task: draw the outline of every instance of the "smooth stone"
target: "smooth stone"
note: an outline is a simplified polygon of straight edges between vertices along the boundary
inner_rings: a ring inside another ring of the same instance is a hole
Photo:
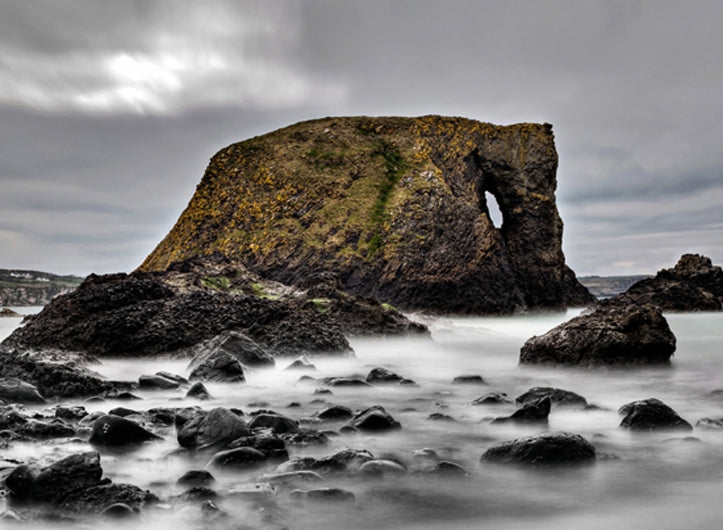
[[[141,375],[139,378],[139,384],[140,388],[145,389],[170,390],[179,388],[180,383],[172,379],[167,378],[163,376],[154,374],[155,375]]]
[[[250,447],[239,447],[237,448],[221,451],[213,455],[208,465],[217,468],[247,468],[254,467],[266,460],[266,455],[257,449]]]
[[[462,375],[454,378],[451,384],[466,384],[483,385],[487,384],[485,380],[479,375]]]
[[[492,392],[479,397],[472,401],[471,405],[496,405],[507,404],[512,403],[512,400],[508,397],[506,393],[502,393]]]
[[[152,440],[159,440],[160,437],[152,433],[134,422],[120,416],[108,415],[104,415],[99,418],[93,423],[92,432],[89,441],[92,445],[101,446],[123,446],[137,444]]]
[[[376,432],[400,429],[402,425],[397,421],[381,406],[373,406],[355,415],[349,422],[348,426],[363,431],[372,431]]]
[[[497,463],[512,463],[533,466],[551,466],[588,464],[594,462],[596,458],[596,448],[580,435],[564,432],[554,432],[508,441],[492,446],[482,456],[480,460]]]
[[[397,383],[403,380],[403,378],[395,373],[389,370],[380,367],[376,367],[370,371],[366,377],[366,382],[371,384],[390,383]]]
[[[337,405],[326,408],[317,414],[317,418],[327,421],[347,420],[355,416],[350,408],[338,405]]]
[[[406,468],[397,462],[387,459],[377,459],[375,460],[371,460],[361,465],[358,471],[358,474],[364,476],[372,476],[376,477],[381,476],[396,476],[405,474],[407,472]]]
[[[186,486],[207,486],[215,482],[214,476],[206,470],[189,470],[176,481],[176,484]]]
[[[684,430],[689,431],[693,429],[692,425],[682,418],[671,408],[656,398],[649,398],[649,399],[632,402],[625,404],[618,410],[619,414],[625,415],[619,426],[636,431],[675,430]]]

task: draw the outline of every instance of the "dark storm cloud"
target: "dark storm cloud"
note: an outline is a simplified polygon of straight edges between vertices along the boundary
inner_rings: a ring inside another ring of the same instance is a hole
[[[683,251],[707,252],[723,262],[723,154],[721,34],[723,3],[644,1],[525,1],[505,2],[406,0],[364,2],[331,0],[231,2],[20,0],[0,3],[0,238],[2,266],[45,268],[65,273],[133,269],[171,226],[191,196],[210,156],[222,146],[302,119],[341,114],[452,114],[498,123],[534,121],[553,123],[560,158],[558,196],[565,227],[565,250],[570,264],[580,273],[617,273],[649,271],[668,265]]]

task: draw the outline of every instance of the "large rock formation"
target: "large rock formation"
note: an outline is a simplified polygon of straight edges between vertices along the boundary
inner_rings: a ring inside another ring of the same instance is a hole
[[[298,284],[314,273],[335,272],[348,292],[374,297],[404,309],[421,309],[457,313],[503,313],[536,308],[560,308],[569,304],[586,304],[594,300],[566,265],[561,247],[562,225],[555,203],[557,156],[550,124],[496,126],[466,119],[428,116],[419,118],[328,118],[299,124],[224,148],[213,157],[195,194],[173,229],[141,265],[143,271],[161,271],[176,261],[216,251],[239,259],[250,269],[268,278]],[[488,198],[493,195],[504,218],[500,227],[490,220]]]
[[[327,291],[329,298],[317,298],[312,289],[302,290],[260,279],[239,265],[218,254],[177,263],[164,272],[91,276],[75,291],[55,299],[25,325],[17,329],[0,346],[0,376],[24,377],[11,369],[27,349],[42,350],[52,348],[96,356],[139,357],[166,354],[188,356],[195,352],[194,347],[229,330],[242,331],[262,349],[273,355],[334,354],[352,352],[344,333],[352,335],[356,327],[344,325],[346,321],[361,320],[378,323],[377,332],[389,334],[428,334],[426,327],[411,322],[399,313],[370,300],[352,297],[344,293]],[[344,320],[335,316],[339,311],[345,315]]]
[[[696,254],[684,254],[674,267],[660,270],[655,277],[644,279],[634,284],[625,292],[605,302],[611,304],[621,305],[628,304],[654,304],[666,311],[714,311],[721,310],[723,298],[723,270],[718,266],[714,266],[710,258]]]

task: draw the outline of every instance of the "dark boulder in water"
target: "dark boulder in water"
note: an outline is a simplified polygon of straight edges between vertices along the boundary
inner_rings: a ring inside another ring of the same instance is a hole
[[[248,468],[257,466],[267,458],[264,453],[252,447],[245,447],[247,446],[221,451],[213,455],[209,465],[218,468]]]
[[[625,404],[619,409],[618,413],[625,416],[619,425],[621,427],[636,431],[677,430],[682,430],[689,431],[693,429],[692,425],[679,416],[673,409],[661,401],[655,398],[650,398]]]
[[[584,407],[588,404],[586,399],[582,396],[573,392],[562,389],[549,387],[533,387],[516,398],[516,402],[523,405],[547,397],[550,399],[552,405],[578,407]]]
[[[202,382],[199,381],[192,384],[185,396],[187,398],[192,398],[200,400],[207,400],[212,398],[210,394],[205,386]]]
[[[351,377],[326,377],[318,379],[317,382],[322,385],[336,387],[368,386],[370,386],[367,382],[358,377],[353,376]]]
[[[104,415],[97,419],[93,424],[92,432],[89,441],[92,445],[99,446],[117,447],[138,444],[148,441],[161,439],[160,437],[154,434],[132,421],[120,416],[112,415]]]
[[[588,464],[594,462],[596,458],[596,451],[593,445],[580,435],[564,432],[555,432],[517,439],[492,446],[481,457],[482,461],[498,463],[509,463],[536,466],[551,466]]]
[[[381,406],[373,406],[358,413],[349,421],[348,426],[363,431],[384,431],[400,429],[402,425],[397,421]]]
[[[222,447],[235,439],[252,434],[247,424],[235,414],[227,409],[218,407],[209,411],[201,411],[189,419],[178,429],[177,438],[180,446],[190,449],[204,449],[214,447]]]
[[[371,384],[388,383],[397,383],[403,380],[403,378],[395,373],[391,371],[381,367],[377,367],[370,371],[366,378],[366,382]]]
[[[320,488],[308,490],[294,490],[290,493],[290,497],[299,500],[323,503],[355,503],[355,496],[352,492],[339,488],[331,487],[329,488]]]
[[[275,364],[274,358],[263,348],[259,344],[243,333],[231,330],[226,330],[215,337],[198,345],[193,348],[192,353],[194,359],[191,364],[192,367],[201,363],[203,359],[222,351],[234,357],[241,365],[251,367],[273,367]]]
[[[472,405],[496,405],[512,403],[512,400],[508,397],[506,393],[492,392],[479,397],[472,401]]]
[[[193,360],[190,365],[191,372],[188,378],[192,381],[204,381],[234,383],[245,382],[245,375],[242,365],[236,357],[223,350],[215,350],[209,354]]]
[[[154,375],[141,375],[139,378],[139,385],[141,389],[162,390],[175,389],[179,388],[180,384],[178,381],[172,379],[162,375],[152,374]]]
[[[188,486],[207,486],[215,482],[214,476],[206,470],[189,470],[176,481],[177,485]]]
[[[667,365],[675,350],[676,340],[660,308],[650,305],[637,306],[633,305],[608,305],[597,307],[554,328],[544,335],[532,337],[521,347],[520,364],[532,364],[617,367],[643,365]]]
[[[487,384],[485,380],[479,375],[473,374],[463,375],[457,376],[453,379],[452,384],[460,384],[479,385],[483,385]]]
[[[252,429],[269,429],[274,433],[278,434],[299,432],[299,427],[297,422],[285,416],[278,414],[270,414],[262,413],[254,416],[248,424],[248,427]]]
[[[138,512],[145,507],[156,503],[160,500],[151,492],[130,484],[104,483],[84,489],[78,489],[66,496],[58,506],[61,511],[82,514],[98,514],[102,513],[111,506],[121,504],[127,506],[133,512]]]
[[[534,424],[547,424],[551,406],[551,401],[549,397],[545,397],[527,403],[511,415],[507,417],[498,418],[494,419],[492,423],[511,423]]]
[[[317,417],[322,420],[327,421],[346,420],[350,418],[354,415],[350,408],[338,405],[336,405],[327,408],[321,411],[317,415]]]

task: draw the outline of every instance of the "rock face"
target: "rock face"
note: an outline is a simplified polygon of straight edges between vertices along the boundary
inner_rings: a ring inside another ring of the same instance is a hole
[[[574,365],[579,366],[623,366],[657,364],[668,364],[675,350],[676,340],[659,308],[651,305],[604,305],[577,317],[554,328],[544,335],[532,337],[521,347],[520,364]]]
[[[649,303],[659,306],[665,311],[716,311],[721,310],[723,298],[723,270],[718,266],[714,266],[709,258],[696,254],[684,254],[673,268],[665,269],[658,272],[655,277],[644,279],[634,284],[625,292],[606,302],[616,304],[640,304]]]
[[[166,270],[173,262],[216,251],[239,259],[251,270],[272,279],[297,285],[315,273],[335,272],[346,291],[375,298],[405,309],[423,309],[449,313],[507,313],[519,310],[591,303],[592,297],[565,264],[561,247],[562,225],[555,203],[557,158],[551,126],[528,123],[502,127],[465,119],[428,116],[419,118],[331,118],[301,123],[224,148],[213,157],[191,202],[167,236],[140,266],[143,271]],[[490,219],[487,194],[494,197],[504,218],[498,228]]]

